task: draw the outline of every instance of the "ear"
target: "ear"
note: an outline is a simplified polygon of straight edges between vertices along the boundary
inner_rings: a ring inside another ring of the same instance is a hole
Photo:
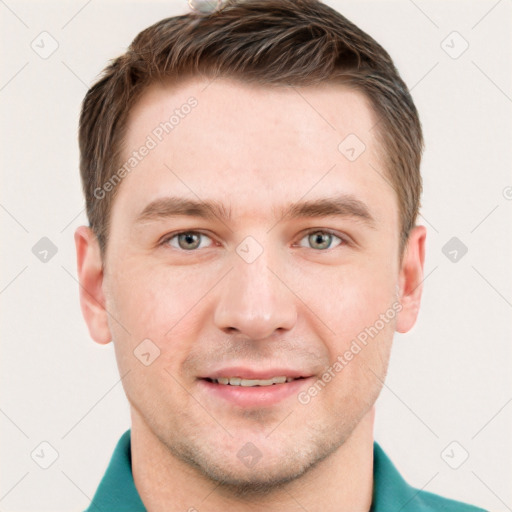
[[[80,301],[82,313],[88,327],[90,334],[94,341],[101,344],[108,344],[112,339],[108,323],[108,314],[105,308],[105,299],[102,286],[103,284],[103,269],[99,245],[97,238],[91,229],[85,226],[81,226],[76,229],[74,237],[75,241],[77,261],[77,268],[80,287]]]
[[[401,264],[399,279],[399,298],[402,308],[397,317],[396,327],[396,331],[402,333],[406,333],[412,328],[416,321],[418,315],[421,299],[425,250],[426,228],[423,226],[416,226],[411,230]]]

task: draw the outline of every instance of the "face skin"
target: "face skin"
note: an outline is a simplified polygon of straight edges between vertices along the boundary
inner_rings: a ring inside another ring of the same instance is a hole
[[[377,122],[362,94],[332,84],[303,88],[263,88],[225,79],[210,82],[196,78],[178,84],[151,86],[131,112],[124,155],[140,147],[155,128],[193,95],[198,103],[123,180],[113,205],[107,252],[103,271],[97,243],[89,228],[80,226],[75,234],[83,313],[94,341],[113,344],[132,414],[132,460],[135,483],[148,510],[280,510],[369,510],[371,503],[374,405],[385,377],[394,331],[407,332],[415,322],[420,302],[424,255],[425,227],[419,226],[412,230],[402,262],[399,257],[399,211],[395,192],[371,166],[386,174],[371,127]],[[260,371],[274,369],[294,370],[310,379],[294,382],[294,392],[274,403],[244,405],[222,397],[200,378],[234,366]],[[232,218],[179,216],[136,219],[150,202],[171,196],[198,201],[219,201]],[[373,219],[372,223],[356,214],[283,217],[292,203],[342,197],[357,201]],[[363,329],[376,325],[380,328],[362,349],[305,405],[298,400],[349,348]],[[337,148],[348,134],[357,134],[367,149],[352,163]],[[134,354],[140,342],[149,339],[144,348],[158,346],[160,355],[146,367]],[[394,308],[402,309],[391,321],[375,323]],[[247,450],[258,458],[255,465],[241,459]],[[193,231],[189,237],[168,236]]]

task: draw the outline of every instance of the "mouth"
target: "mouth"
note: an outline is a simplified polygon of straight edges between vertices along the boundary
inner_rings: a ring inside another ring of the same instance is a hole
[[[207,377],[199,377],[198,382],[200,392],[204,394],[207,403],[216,403],[223,407],[227,404],[245,408],[259,408],[277,405],[288,399],[296,397],[303,387],[313,383],[314,376],[301,374],[295,371],[273,371],[259,372],[246,370],[242,371],[233,369],[220,372]]]
[[[268,379],[248,379],[240,377],[229,377],[207,378],[203,379],[214,384],[226,385],[229,386],[252,387],[265,387],[288,383],[297,380],[304,379],[308,377],[297,377],[278,376]]]

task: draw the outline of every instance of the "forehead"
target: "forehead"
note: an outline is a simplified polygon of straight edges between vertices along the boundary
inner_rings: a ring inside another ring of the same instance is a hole
[[[227,206],[244,206],[238,213],[253,217],[264,214],[269,205],[280,206],[282,197],[298,199],[306,195],[311,198],[334,192],[366,196],[367,201],[378,200],[386,208],[396,208],[392,191],[383,176],[385,172],[381,151],[372,132],[376,119],[367,99],[359,92],[336,84],[302,87],[275,87],[246,84],[232,79],[221,78],[211,81],[195,77],[178,83],[160,83],[151,85],[130,111],[124,145],[124,163],[143,146],[152,147],[123,180],[117,201],[133,212],[133,218],[150,201],[167,195],[224,200]]]
[[[307,87],[256,85],[229,78],[219,78],[212,80],[193,76],[182,80],[170,80],[154,83],[147,88],[132,108],[128,119],[126,142],[127,147],[135,146],[141,134],[151,134],[157,127],[154,121],[164,124],[171,119],[173,112],[178,119],[171,120],[173,138],[187,127],[177,129],[182,120],[189,117],[193,120],[183,124],[196,126],[205,121],[204,129],[194,134],[198,137],[207,136],[214,142],[231,129],[229,136],[233,139],[267,131],[280,131],[277,143],[282,143],[288,134],[295,141],[302,135],[314,136],[314,142],[319,138],[335,144],[343,134],[353,133],[369,142],[374,142],[370,132],[377,120],[369,101],[363,93],[340,83],[326,83]],[[197,107],[187,108],[191,102],[197,103]],[[213,130],[218,127],[223,128],[218,133]]]

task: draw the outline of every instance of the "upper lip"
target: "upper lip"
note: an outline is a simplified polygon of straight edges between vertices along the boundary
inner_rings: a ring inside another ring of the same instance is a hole
[[[212,372],[207,375],[199,377],[205,379],[205,378],[214,379],[232,377],[237,377],[245,379],[256,379],[261,380],[270,379],[274,377],[284,376],[293,378],[310,377],[311,375],[304,371],[284,368],[264,369],[254,369],[240,366],[236,367],[223,368]]]

